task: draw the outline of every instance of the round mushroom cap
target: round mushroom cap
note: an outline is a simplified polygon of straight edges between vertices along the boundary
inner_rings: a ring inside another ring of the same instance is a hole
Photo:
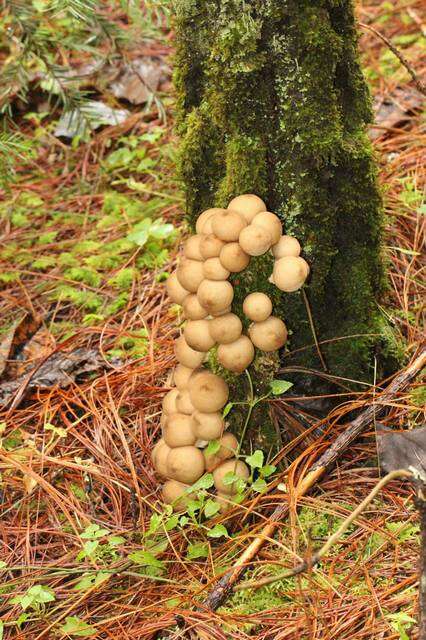
[[[208,441],[220,438],[225,428],[224,420],[220,412],[210,413],[204,413],[199,411],[195,411],[192,416],[192,428],[197,438]]]
[[[227,208],[242,214],[246,220],[249,225],[258,212],[266,211],[266,206],[262,199],[254,194],[243,194],[232,199]]]
[[[152,457],[153,463],[155,470],[160,477],[165,478],[167,477],[168,473],[167,461],[171,448],[161,439],[158,444],[153,451]]]
[[[195,293],[204,278],[203,271],[203,262],[186,258],[183,258],[178,267],[176,272],[179,283],[190,292]]]
[[[178,395],[176,399],[176,403],[177,411],[182,414],[187,414],[185,415],[191,416],[195,409],[190,399],[189,393],[187,389],[179,391]]]
[[[213,471],[214,485],[219,492],[228,495],[235,495],[237,491],[236,481],[229,484],[224,482],[226,479],[227,474],[232,474],[246,480],[250,477],[249,469],[243,461],[233,458],[224,462]]]
[[[183,446],[194,445],[197,439],[192,428],[192,416],[181,413],[176,413],[171,415],[167,418],[165,426],[163,430],[163,438],[165,442],[170,448],[174,448]]]
[[[189,499],[194,499],[194,494],[188,493],[189,485],[173,480],[167,480],[162,487],[162,496],[165,503],[173,506],[173,510],[177,512],[186,510]]]
[[[198,217],[196,223],[196,233],[199,234],[205,233],[203,230],[204,225],[207,220],[215,214],[223,211],[223,209],[219,208],[210,208],[201,213]]]
[[[227,403],[229,395],[229,389],[227,383],[220,377],[208,371],[204,371],[192,377],[188,385],[188,389],[191,401],[196,410],[205,413],[213,413],[219,411]]]
[[[261,292],[253,292],[244,298],[243,307],[243,312],[251,321],[260,322],[265,320],[272,314],[272,303],[269,297],[265,294]]]
[[[199,234],[197,234],[189,237],[185,242],[183,246],[183,253],[186,258],[198,261],[203,261],[203,257],[200,252],[200,245],[202,240],[204,236]]]
[[[226,280],[230,274],[229,270],[225,269],[221,263],[219,257],[213,257],[205,260],[203,268],[204,277],[207,279],[220,281],[221,280]]]
[[[240,373],[246,369],[250,365],[254,358],[255,352],[252,342],[247,336],[243,335],[232,343],[226,344],[220,344],[217,351],[217,358],[219,363],[225,368],[236,373]]]
[[[272,246],[272,251],[273,255],[277,260],[283,257],[293,256],[296,257],[300,255],[301,249],[300,244],[296,238],[288,235],[283,235],[278,241],[277,243]]]
[[[262,226],[251,224],[242,230],[239,237],[239,243],[244,252],[251,256],[258,256],[267,252],[272,243],[272,239],[270,233]]]
[[[241,336],[242,332],[242,324],[240,319],[236,314],[228,313],[221,316],[215,317],[209,321],[209,328],[211,336],[215,343],[224,344],[233,342]]]
[[[185,299],[189,294],[190,292],[181,285],[177,277],[177,272],[173,272],[166,281],[166,290],[169,297],[174,303],[178,304],[182,304]]]
[[[204,457],[201,451],[194,446],[184,446],[171,449],[167,457],[167,472],[169,478],[191,485],[199,479],[203,474],[205,469],[204,464]]]
[[[211,321],[204,319],[199,320],[188,320],[184,328],[184,336],[188,345],[193,349],[200,352],[206,352],[214,346],[215,342],[210,333],[209,326]]]
[[[294,292],[302,286],[309,274],[309,267],[307,263],[303,258],[294,256],[287,256],[282,258],[281,258],[274,263],[273,273],[272,275],[274,283],[279,289],[285,292]]]
[[[193,293],[191,293],[183,300],[182,305],[184,315],[186,319],[193,320],[199,320],[204,319],[208,316],[208,312],[200,304],[197,295]]]
[[[252,222],[253,225],[257,225],[262,227],[269,232],[272,240],[272,244],[276,244],[282,236],[282,224],[279,218],[276,214],[269,212],[265,211],[257,214],[253,219]]]
[[[175,367],[173,374],[173,381],[175,385],[179,391],[186,389],[189,379],[196,369],[190,368],[180,364]]]
[[[215,501],[219,503],[220,505],[220,513],[224,514],[231,510],[234,505],[235,507],[235,502],[232,501],[232,496],[219,492],[218,492],[216,496]]]
[[[282,347],[286,342],[288,333],[286,327],[286,326],[282,320],[274,316],[271,316],[264,321],[253,323],[249,328],[249,336],[255,346],[263,351],[269,352],[274,351]]]
[[[197,291],[197,296],[200,303],[209,313],[213,315],[224,310],[231,305],[234,295],[234,291],[232,285],[227,281],[202,280]]]
[[[232,242],[227,244],[221,249],[219,259],[224,268],[231,272],[236,273],[245,269],[248,265],[250,261],[250,256],[246,253],[243,250],[238,242]]]
[[[204,360],[206,354],[202,352],[197,351],[191,348],[187,343],[184,336],[182,335],[175,341],[174,348],[175,355],[179,363],[189,368],[195,369],[201,365]]]
[[[247,223],[243,215],[235,211],[229,209],[217,214],[212,219],[212,225],[213,233],[220,239],[227,242],[237,241],[240,233],[243,228],[247,226]]]
[[[238,449],[238,441],[232,433],[225,433],[220,439],[220,449],[214,454],[208,454],[206,449],[204,452],[206,470],[209,472],[216,468],[220,463],[227,459],[235,457]]]
[[[218,257],[222,249],[226,245],[223,241],[218,238],[213,234],[204,235],[202,240],[200,244],[200,250],[202,257],[206,260],[213,257]]]
[[[164,413],[169,414],[176,413],[177,411],[176,402],[179,391],[176,389],[171,389],[164,397],[162,403],[162,408]]]

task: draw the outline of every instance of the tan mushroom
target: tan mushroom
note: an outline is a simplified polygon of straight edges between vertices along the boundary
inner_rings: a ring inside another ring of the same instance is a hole
[[[189,485],[183,483],[175,480],[167,480],[162,487],[162,495],[164,503],[172,505],[175,512],[184,511],[187,507],[188,501],[195,498],[194,494],[188,493]]]
[[[166,282],[166,290],[169,297],[174,303],[178,304],[182,304],[185,299],[189,294],[190,292],[181,285],[177,277],[176,271],[169,276]]]
[[[205,469],[203,453],[199,449],[194,446],[184,446],[171,449],[167,458],[167,477],[191,485],[199,479],[203,474]]]
[[[203,267],[204,278],[218,281],[222,280],[226,280],[230,275],[230,271],[226,269],[221,263],[219,257],[213,257],[205,260]]]
[[[171,414],[177,412],[176,402],[179,391],[176,389],[172,389],[165,395],[162,402],[162,406],[163,412],[167,414]]]
[[[202,352],[197,351],[191,348],[187,343],[184,336],[182,335],[175,341],[174,348],[175,355],[179,363],[189,368],[195,369],[201,365],[204,360],[206,354]]]
[[[215,342],[210,333],[209,326],[211,321],[204,319],[199,320],[188,320],[184,328],[184,336],[188,345],[193,349],[200,352],[206,352],[214,346]]]
[[[163,430],[163,437],[164,441],[170,448],[174,448],[183,446],[194,445],[197,439],[192,426],[192,416],[181,413],[176,413],[171,415],[167,418],[165,426]]]
[[[260,322],[265,320],[272,314],[272,303],[269,297],[265,294],[261,292],[253,292],[244,298],[243,307],[243,312],[251,321]]]
[[[257,214],[252,220],[252,224],[255,225],[260,226],[270,233],[270,237],[271,235],[272,244],[276,244],[280,239],[282,235],[282,224],[279,218],[276,214],[269,212],[265,211]]]
[[[251,340],[256,347],[267,352],[274,351],[282,347],[286,342],[288,333],[286,327],[286,326],[282,320],[273,316],[268,317],[265,321],[252,323],[249,328],[249,335]]]
[[[176,399],[177,412],[191,416],[195,410],[194,406],[193,406],[187,389],[179,391],[178,395]]]
[[[200,303],[209,313],[213,315],[224,310],[231,305],[234,295],[234,291],[232,285],[227,281],[203,280],[200,285],[197,291],[197,296]]]
[[[224,420],[220,412],[210,413],[204,413],[199,411],[195,411],[192,416],[192,428],[197,438],[207,441],[214,440],[221,437],[225,428]]]
[[[214,483],[217,490],[221,493],[227,495],[234,495],[237,491],[236,481],[229,484],[225,482],[227,474],[232,474],[246,480],[250,477],[249,469],[243,461],[233,458],[224,462],[218,467],[213,472]]]
[[[183,254],[186,258],[198,261],[203,261],[203,256],[201,255],[200,248],[201,241],[203,240],[204,236],[200,234],[195,234],[197,235],[190,236],[185,242],[183,246]]]
[[[232,343],[219,345],[217,353],[218,362],[225,368],[236,373],[240,373],[246,369],[250,365],[254,358],[255,353],[253,345],[250,339],[247,336],[243,335]]]
[[[303,284],[309,274],[309,266],[303,258],[294,256],[288,256],[279,259],[275,262],[272,275],[274,284],[281,290],[285,292],[293,292],[299,289]]]
[[[208,312],[200,304],[197,295],[192,293],[185,297],[182,303],[183,312],[185,317],[190,320],[199,320],[204,319],[208,316]]]
[[[228,313],[214,318],[209,321],[209,328],[211,336],[215,343],[224,344],[233,342],[241,336],[242,332],[242,324],[240,319],[236,314]]]
[[[243,270],[247,267],[250,261],[250,256],[246,253],[243,250],[238,242],[232,242],[226,244],[220,251],[219,259],[224,268],[233,273],[241,272]]]
[[[186,389],[188,384],[189,379],[196,369],[190,368],[180,364],[175,367],[173,374],[173,381],[175,385],[179,391]]]
[[[228,209],[216,214],[212,220],[212,225],[213,233],[220,239],[226,242],[238,241],[241,230],[247,226],[247,222],[242,214]]]
[[[251,224],[242,230],[239,237],[239,243],[244,252],[251,256],[258,256],[267,252],[273,242],[269,231],[258,225]]]
[[[213,234],[204,235],[202,240],[200,244],[200,251],[202,256],[204,260],[214,257],[219,257],[222,248],[227,244],[218,238]]]
[[[186,289],[190,292],[195,293],[204,278],[203,269],[203,262],[186,258],[183,258],[178,267],[176,272],[177,278],[182,287]]]
[[[228,209],[241,213],[245,218],[249,225],[258,212],[266,211],[266,205],[259,197],[253,194],[243,194],[232,199],[228,205]]]
[[[225,433],[220,439],[220,449],[214,454],[208,454],[207,450],[204,450],[205,466],[208,472],[212,471],[225,460],[235,457],[238,449],[238,441],[232,433]]]
[[[195,409],[204,413],[213,413],[219,411],[227,403],[229,395],[229,389],[227,383],[220,377],[208,371],[204,371],[190,378],[188,385],[188,389],[192,404],[194,405]]]
[[[300,256],[301,248],[300,244],[296,238],[288,235],[283,235],[276,244],[272,245],[272,252],[276,260],[285,257],[292,256],[296,257]]]
[[[152,452],[152,459],[153,465],[158,475],[163,478],[166,478],[168,473],[167,463],[167,459],[171,449],[164,441],[163,439],[159,439],[161,440],[157,443]]]

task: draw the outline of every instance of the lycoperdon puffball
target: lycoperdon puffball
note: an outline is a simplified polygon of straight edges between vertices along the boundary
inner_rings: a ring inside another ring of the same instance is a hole
[[[196,410],[206,413],[212,413],[221,410],[228,401],[229,391],[227,383],[220,377],[208,371],[204,371],[191,378],[188,384],[188,389],[191,401]]]
[[[285,292],[293,292],[299,289],[304,283],[309,274],[309,266],[303,258],[294,256],[287,256],[277,260],[274,264],[272,278],[275,285],[281,290]]]
[[[249,335],[254,346],[265,352],[269,352],[274,351],[282,347],[285,343],[287,339],[287,330],[283,321],[279,318],[272,316],[261,322],[255,322],[249,326]]]
[[[265,320],[272,314],[272,303],[269,297],[265,294],[261,292],[253,292],[244,298],[243,307],[243,312],[251,321],[260,322]]]
[[[243,335],[233,342],[225,344],[220,344],[217,351],[217,358],[220,364],[225,368],[236,373],[241,373],[250,365],[254,358],[255,353],[253,345],[250,339],[247,336]]]
[[[296,238],[288,235],[282,235],[278,242],[272,246],[272,252],[275,259],[277,260],[283,257],[292,256],[298,257],[301,252],[301,248],[300,244]]]
[[[239,243],[244,252],[251,256],[259,256],[267,252],[272,243],[271,233],[263,227],[258,225],[251,224],[242,230],[239,237]],[[183,283],[179,280],[183,286]]]
[[[271,237],[272,244],[276,244],[280,239],[282,235],[282,225],[280,219],[274,213],[268,212],[261,212],[256,215],[252,220],[252,224],[263,227],[267,231],[268,231]]]
[[[261,198],[254,194],[243,194],[232,199],[228,205],[228,209],[235,211],[243,215],[249,225],[258,212],[266,211],[266,206]]]

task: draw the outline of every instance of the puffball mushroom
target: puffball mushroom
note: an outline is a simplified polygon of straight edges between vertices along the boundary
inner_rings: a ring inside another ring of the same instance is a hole
[[[176,413],[177,411],[176,402],[179,391],[176,389],[171,389],[164,397],[162,403],[162,408],[164,413],[169,414]]]
[[[179,413],[185,414],[189,416],[195,411],[195,409],[190,399],[189,393],[187,389],[179,391],[178,395],[176,399],[176,406]]]
[[[216,214],[212,219],[212,225],[213,233],[220,239],[226,242],[238,241],[241,230],[247,226],[247,222],[243,215],[235,211],[229,209]]]
[[[214,257],[218,257],[222,249],[225,245],[225,243],[212,233],[207,235],[203,235],[203,239],[200,243],[200,250],[201,254],[205,260]]]
[[[221,263],[219,257],[213,257],[205,260],[203,265],[203,269],[204,277],[207,279],[220,281],[221,280],[225,280],[230,276],[230,271],[225,268]]]
[[[197,234],[188,238],[185,242],[183,246],[183,254],[186,258],[198,261],[203,261],[203,257],[200,252],[200,244],[204,236]]]
[[[217,213],[223,212],[225,209],[217,208],[210,208],[201,213],[198,217],[196,223],[196,234],[208,233],[212,233],[211,230],[207,232],[202,230],[205,224],[211,217]]]
[[[248,265],[250,261],[250,256],[246,253],[243,250],[238,242],[227,243],[221,250],[219,257],[221,263],[224,268],[233,273],[239,272],[245,269]]]
[[[167,504],[171,504],[174,511],[183,511],[186,509],[188,501],[194,498],[194,495],[187,492],[189,485],[183,483],[175,480],[167,480],[162,487],[162,493],[163,501]]]
[[[206,352],[215,345],[215,341],[210,334],[209,325],[210,321],[205,319],[199,320],[188,320],[184,328],[184,336],[189,347],[200,352]]]
[[[182,303],[183,312],[185,317],[190,320],[199,320],[207,318],[208,312],[200,304],[196,294],[193,293],[186,296]]]
[[[168,468],[167,464],[168,456],[171,450],[171,448],[161,439],[154,448],[152,455],[152,459],[154,467],[159,476],[166,478],[168,475]]]
[[[227,383],[220,377],[208,371],[204,371],[191,378],[188,384],[188,389],[191,401],[196,410],[206,413],[213,413],[219,411],[225,405],[228,400],[229,394],[229,389]]]
[[[220,505],[220,513],[224,514],[225,513],[229,511],[235,504],[232,500],[232,496],[219,492],[218,492],[216,496],[215,501],[219,503]]]
[[[272,243],[271,234],[262,226],[251,224],[242,230],[239,237],[239,243],[244,252],[251,256],[258,256],[267,252]],[[179,281],[185,286],[183,282],[182,283],[179,277]]]
[[[192,429],[197,438],[208,441],[217,439],[221,436],[225,428],[224,420],[220,412],[210,413],[206,413],[198,411],[195,411],[192,416]]]
[[[185,366],[180,364],[175,367],[173,374],[173,381],[175,385],[179,391],[186,389],[190,377],[196,370]]]
[[[201,365],[203,361],[206,354],[202,352],[197,351],[191,348],[187,343],[184,336],[182,334],[175,342],[174,349],[175,355],[179,363],[189,368],[195,369]]]
[[[301,249],[300,244],[296,238],[288,235],[283,235],[278,241],[277,243],[272,246],[272,251],[273,255],[277,260],[283,257],[293,256],[296,257],[300,255]]]
[[[224,481],[225,476],[229,473],[244,479],[247,480],[250,475],[248,467],[243,461],[233,458],[224,462],[218,467],[213,472],[214,485],[219,492],[226,495],[234,495],[237,491],[236,482],[229,484],[225,484]]]
[[[234,295],[234,291],[232,285],[227,281],[217,281],[206,279],[200,283],[197,292],[197,296],[201,305],[212,315],[225,309],[231,305]]]
[[[228,313],[221,316],[215,317],[209,321],[209,326],[210,334],[215,343],[224,344],[233,342],[241,336],[242,330],[242,324],[240,319],[236,314]]]
[[[252,224],[255,225],[260,226],[270,233],[272,242],[272,244],[276,244],[282,236],[282,224],[280,220],[276,214],[269,212],[265,211],[257,214],[252,220]]]
[[[178,267],[176,272],[177,278],[182,287],[186,289],[190,292],[195,293],[204,278],[203,269],[203,263],[199,261],[186,258],[183,258]]]
[[[249,225],[258,212],[266,211],[266,204],[256,194],[246,194],[235,197],[231,200],[227,208],[242,214],[246,220]]]
[[[217,351],[217,358],[219,363],[225,368],[236,373],[240,373],[246,369],[250,365],[254,358],[255,353],[253,345],[250,339],[247,336],[243,335],[234,342],[226,344],[220,344]]]
[[[201,477],[205,470],[203,453],[199,449],[194,446],[182,446],[170,450],[167,459],[167,474],[169,478],[191,485]]]
[[[232,433],[225,433],[220,439],[220,449],[214,454],[208,454],[204,450],[205,466],[207,471],[209,472],[215,469],[223,461],[234,457],[238,448],[238,441]]]
[[[164,441],[170,448],[174,448],[183,446],[194,445],[197,439],[192,428],[192,416],[181,413],[176,413],[168,416],[163,432],[163,437]]]
[[[243,307],[243,313],[251,320],[257,322],[261,322],[267,319],[272,314],[272,303],[269,297],[265,294],[261,292],[253,292],[244,298]]]
[[[293,292],[299,289],[303,284],[309,274],[309,266],[303,258],[294,256],[287,256],[277,260],[274,264],[272,277],[275,285],[281,290],[285,292]]]
[[[169,277],[166,282],[166,290],[169,297],[174,303],[178,304],[182,304],[184,300],[189,294],[190,292],[181,285],[177,277],[177,272],[173,272]]]
[[[288,333],[286,326],[282,320],[274,316],[271,316],[264,321],[253,323],[249,328],[249,335],[251,340],[256,347],[267,352],[274,351],[282,347],[286,342]]]

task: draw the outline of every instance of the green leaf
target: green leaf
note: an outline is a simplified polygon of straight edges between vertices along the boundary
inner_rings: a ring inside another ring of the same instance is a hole
[[[266,478],[273,474],[276,470],[276,466],[272,465],[264,465],[260,470],[261,475]]]
[[[284,393],[290,389],[293,385],[291,382],[283,380],[275,379],[270,382],[270,387],[273,395],[280,395]]]
[[[99,584],[105,580],[110,574],[103,572],[98,572],[94,574],[85,574],[79,582],[74,586],[74,590],[81,590],[85,591]]]
[[[169,531],[173,529],[178,525],[179,521],[179,517],[176,513],[174,516],[173,514],[170,518],[169,517],[165,523],[165,531]]]
[[[207,544],[199,542],[195,543],[190,543],[188,546],[186,558],[190,560],[201,558],[208,557],[209,553],[209,548]]]
[[[234,403],[230,402],[228,402],[225,406],[223,410],[222,417],[225,418],[230,412],[234,405]]]
[[[104,536],[109,534],[108,530],[100,527],[98,524],[90,524],[79,536],[83,539],[87,539],[92,540],[104,537]]]
[[[81,637],[89,637],[94,635],[98,633],[96,628],[78,617],[79,616],[70,616],[65,618],[65,623],[59,628],[62,634],[70,636]]]
[[[0,569],[6,568],[7,567],[7,563],[4,561],[0,561]]]
[[[205,504],[204,507],[204,513],[207,518],[209,518],[215,515],[219,512],[220,508],[220,504],[218,502],[211,499],[208,499]]]
[[[3,621],[0,620],[0,640],[3,640],[4,634],[4,625]]]
[[[67,436],[67,430],[63,428],[59,427],[58,427],[48,422],[44,424],[44,429],[47,431],[51,431],[61,438],[63,438]]]
[[[247,456],[246,458],[246,462],[252,469],[257,468],[261,468],[263,464],[264,459],[264,455],[262,451],[260,450],[256,450],[251,456]]]
[[[256,481],[252,483],[251,488],[255,491],[261,493],[267,488],[267,484],[265,480],[264,479],[259,477]]]
[[[160,560],[156,558],[153,554],[147,551],[139,550],[129,554],[128,558],[138,565],[145,566],[153,567],[163,569],[165,564]]]
[[[217,524],[211,529],[207,532],[207,536],[212,538],[229,537],[228,531],[227,530],[225,526],[221,524]]]
[[[125,543],[126,541],[126,539],[124,537],[120,536],[109,536],[108,539],[108,543],[112,546],[118,546]]]
[[[213,475],[210,473],[206,473],[208,474],[205,474],[186,491],[193,493],[191,492],[197,491],[201,489],[208,489],[212,487],[214,483]]]
[[[185,527],[188,522],[189,522],[189,518],[188,517],[183,515],[184,516],[181,516],[179,520],[179,524],[181,527]]]
[[[161,515],[155,513],[151,516],[150,521],[150,525],[146,535],[148,536],[156,532],[161,524],[162,520],[162,519]]]
[[[150,236],[155,239],[160,240],[165,239],[169,237],[173,234],[175,230],[173,225],[169,223],[165,223],[161,219],[154,221],[150,229]]]

